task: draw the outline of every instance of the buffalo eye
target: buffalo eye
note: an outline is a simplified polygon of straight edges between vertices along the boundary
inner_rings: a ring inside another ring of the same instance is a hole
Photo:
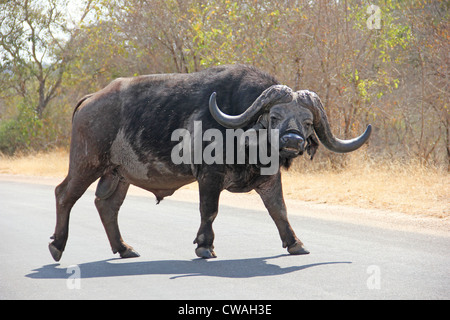
[[[272,120],[281,120],[281,116],[277,114],[272,114],[271,117]]]
[[[282,119],[280,115],[274,114],[273,113],[270,117],[270,119],[272,123],[273,124],[278,123]]]
[[[304,126],[306,130],[312,130],[313,126],[313,125],[312,121],[308,120],[304,122]]]

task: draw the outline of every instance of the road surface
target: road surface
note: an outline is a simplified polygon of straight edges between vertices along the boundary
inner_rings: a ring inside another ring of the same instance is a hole
[[[345,208],[335,207],[329,209],[327,215],[318,214],[320,206],[305,204],[300,208],[288,206],[291,224],[299,237],[312,253],[305,256],[289,256],[282,246],[275,226],[260,203],[253,205],[254,195],[227,196],[222,199],[219,214],[214,224],[216,237],[215,246],[218,259],[204,260],[196,258],[193,243],[200,221],[197,202],[193,199],[177,200],[176,194],[155,205],[155,198],[149,193],[129,194],[118,217],[124,240],[138,251],[142,257],[122,260],[112,253],[93,201],[94,197],[92,188],[75,204],[71,215],[69,241],[60,263],[53,262],[47,247],[54,229],[55,218],[54,185],[0,179],[0,299],[275,299],[450,299],[450,235],[446,230],[435,233],[412,231],[384,222],[385,226],[328,218],[334,215],[339,216]]]

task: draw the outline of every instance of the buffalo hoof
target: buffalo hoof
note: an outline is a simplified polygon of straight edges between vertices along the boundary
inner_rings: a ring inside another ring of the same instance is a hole
[[[139,253],[138,253],[132,248],[128,248],[128,249],[121,253],[119,253],[121,258],[131,258],[140,257]]]
[[[296,242],[288,248],[288,250],[289,254],[294,255],[303,255],[311,253],[306,249],[304,247],[302,243],[300,243]]]
[[[58,249],[51,243],[49,243],[49,250],[53,258],[56,262],[59,262],[62,256],[62,254],[63,252]]]
[[[217,257],[214,251],[211,249],[203,247],[198,247],[195,251],[196,255],[201,258],[206,259],[215,258]]]

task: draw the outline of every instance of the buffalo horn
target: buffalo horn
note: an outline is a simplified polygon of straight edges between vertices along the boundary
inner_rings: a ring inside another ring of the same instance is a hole
[[[242,128],[260,115],[270,109],[273,105],[291,102],[293,98],[293,92],[289,87],[282,85],[274,85],[262,92],[262,93],[252,104],[246,111],[239,115],[228,115],[222,112],[217,105],[216,98],[216,92],[213,92],[210,97],[209,106],[210,111],[215,120],[224,127],[233,129]]]
[[[342,140],[337,138],[332,134],[329,122],[319,97],[314,93],[306,90],[297,92],[297,100],[302,106],[307,108],[313,113],[314,121],[314,128],[317,135],[322,144],[331,151],[339,153],[344,153],[351,152],[361,147],[370,137],[372,129],[371,125],[368,126],[363,134],[356,138],[349,140]]]

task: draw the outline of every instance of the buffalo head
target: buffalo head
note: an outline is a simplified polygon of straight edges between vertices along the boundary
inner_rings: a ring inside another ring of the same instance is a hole
[[[217,122],[227,128],[242,128],[254,122],[254,129],[279,129],[280,158],[289,160],[301,155],[306,151],[312,159],[318,147],[318,140],[332,152],[345,153],[353,151],[361,147],[369,139],[371,132],[371,125],[369,125],[364,133],[355,139],[343,140],[337,138],[332,134],[327,117],[320,99],[314,92],[304,90],[293,92],[289,87],[281,85],[274,85],[265,90],[252,104],[245,112],[239,115],[228,115],[222,112],[217,105],[215,92],[211,95],[209,105],[210,112]]]

